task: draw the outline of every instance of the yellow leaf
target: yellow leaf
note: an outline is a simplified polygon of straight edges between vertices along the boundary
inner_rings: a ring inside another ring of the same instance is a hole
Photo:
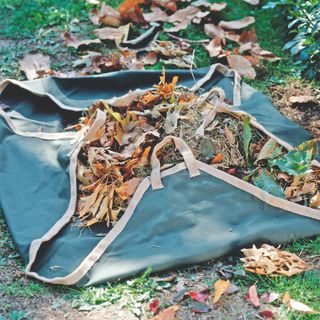
[[[229,289],[230,285],[230,281],[228,280],[224,280],[220,279],[214,283],[214,289],[215,289],[213,301],[214,304],[218,302],[223,294]]]
[[[161,311],[157,316],[156,316],[151,319],[152,320],[173,320],[175,319],[175,315],[177,311],[179,308],[179,306],[175,305]]]

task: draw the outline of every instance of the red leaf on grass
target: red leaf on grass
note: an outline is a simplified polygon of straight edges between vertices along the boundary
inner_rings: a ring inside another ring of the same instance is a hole
[[[251,302],[254,307],[258,307],[260,306],[260,302],[258,296],[256,288],[256,285],[251,285],[253,286],[250,286],[248,293],[246,296],[249,301]]]
[[[198,292],[190,291],[189,294],[190,298],[193,300],[200,302],[205,302],[210,296],[210,290],[208,289],[204,289]]]
[[[149,308],[151,312],[155,315],[158,310],[160,302],[158,299],[154,299],[156,300],[152,300],[149,305]]]
[[[274,318],[274,313],[270,310],[264,310],[260,312],[259,311],[259,315],[263,317],[264,320],[273,320]]]

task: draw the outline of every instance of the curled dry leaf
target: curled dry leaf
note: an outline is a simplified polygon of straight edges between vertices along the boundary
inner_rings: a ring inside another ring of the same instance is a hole
[[[218,25],[222,28],[225,29],[233,29],[231,30],[237,29],[241,29],[246,27],[254,23],[255,23],[255,18],[251,16],[250,16],[243,18],[243,19],[231,21],[220,21]]]
[[[230,286],[230,281],[228,280],[224,280],[220,279],[214,283],[214,295],[213,302],[214,304],[218,302],[223,294],[226,293]]]
[[[200,302],[205,302],[210,296],[210,289],[204,289],[198,292],[190,291],[189,294],[190,298],[195,301]]]
[[[158,7],[153,6],[152,8],[151,6],[151,12],[149,13],[144,13],[143,16],[145,20],[145,21],[150,22],[156,22],[160,21],[165,22],[167,21],[169,17],[166,13],[166,12],[162,10]]]
[[[318,192],[315,196],[311,198],[310,203],[311,207],[314,208],[319,208],[320,206],[320,193]]]
[[[277,300],[280,296],[278,293],[270,292],[263,294],[260,298],[263,303],[271,303]]]
[[[280,250],[270,245],[264,244],[259,249],[254,245],[249,249],[244,249],[240,250],[244,253],[245,257],[240,259],[244,264],[245,270],[255,273],[263,275],[272,275],[270,276],[280,275],[291,276],[305,271],[309,268],[305,262],[296,255],[289,252]]]
[[[213,38],[217,37],[223,39],[224,39],[225,31],[221,28],[220,27],[213,24],[205,24],[204,29],[205,32],[208,37]]]
[[[67,46],[70,47],[77,49],[81,46],[87,46],[94,43],[101,43],[100,39],[92,39],[82,40],[74,38],[71,34],[66,32],[66,33],[63,34],[63,37]]]
[[[92,23],[96,25],[103,24],[114,27],[117,27],[121,25],[122,21],[122,19],[120,13],[116,10],[102,2],[102,4],[100,10],[99,10],[95,8],[90,11],[89,16],[90,19]]]
[[[320,314],[318,313],[320,312],[316,311],[305,304],[293,299],[291,299],[290,294],[287,292],[286,292],[283,297],[283,302],[288,308],[289,309],[303,313],[308,314]]]
[[[302,96],[292,96],[288,98],[290,99],[288,99],[290,103],[295,104],[295,103],[299,104],[310,103],[314,102],[315,97],[314,96],[310,96],[302,95],[304,96],[300,95]]]
[[[117,7],[117,11],[121,13],[125,13],[129,11],[131,9],[135,7],[140,4],[143,4],[147,1],[143,0],[125,0]]]
[[[115,189],[119,196],[122,200],[125,200],[132,196],[139,185],[141,181],[141,178],[139,178],[135,177],[131,179],[122,184],[120,187]]]
[[[262,310],[264,311],[260,311],[259,314],[264,320],[273,320],[275,316],[274,312],[271,310]]]
[[[153,3],[163,8],[172,12],[176,12],[177,11],[177,7],[176,0],[153,0]]]
[[[248,79],[253,79],[256,77],[256,73],[250,62],[245,58],[240,55],[228,55],[227,58],[228,63],[231,68],[234,69],[239,72],[240,75],[243,76],[250,78]]]
[[[163,310],[156,316],[151,319],[152,320],[174,320],[175,318],[176,312],[178,311],[179,307],[178,305],[175,305]]]
[[[256,288],[256,285],[253,285],[249,287],[248,294],[246,296],[247,298],[253,306],[257,308],[258,307],[260,306],[260,303]]]
[[[192,2],[192,6],[199,7],[204,7],[208,9],[212,12],[218,12],[224,10],[227,5],[227,3],[223,2],[211,3],[206,0],[199,0]]]
[[[29,53],[23,57],[19,62],[21,70],[24,72],[28,80],[30,80],[38,78],[44,76],[42,75],[47,75],[52,74],[50,67],[50,57],[42,54],[43,53]]]
[[[209,44],[205,46],[205,48],[208,52],[211,58],[212,57],[218,57],[222,50],[221,42],[221,38],[217,37],[215,38],[209,42]]]
[[[101,28],[93,30],[93,33],[99,38],[103,40],[116,40],[120,42],[124,36],[124,34],[123,30],[119,28],[105,27],[103,28]]]

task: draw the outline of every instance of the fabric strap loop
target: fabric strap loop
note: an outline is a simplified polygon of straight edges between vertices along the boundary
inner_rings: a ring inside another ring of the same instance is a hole
[[[157,157],[157,152],[163,147],[172,141],[173,141],[176,147],[183,157],[184,161],[189,172],[190,177],[194,177],[200,174],[197,162],[191,150],[185,142],[180,138],[172,136],[167,136],[159,143],[155,147],[152,154],[151,159],[152,172],[151,173],[151,185],[154,190],[160,189],[164,187],[161,180],[160,167],[161,167],[159,159]]]

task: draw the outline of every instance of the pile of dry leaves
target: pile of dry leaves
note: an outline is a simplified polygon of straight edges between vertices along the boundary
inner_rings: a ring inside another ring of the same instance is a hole
[[[311,140],[289,151],[268,135],[255,127],[251,119],[246,114],[233,112],[227,108],[217,112],[216,105],[220,100],[219,91],[215,88],[208,92],[199,95],[184,87],[177,86],[178,77],[173,77],[172,82],[167,82],[164,69],[159,84],[149,91],[133,91],[120,98],[109,101],[100,101],[92,105],[79,124],[71,127],[85,132],[94,122],[98,109],[105,113],[106,120],[103,126],[96,131],[94,137],[84,144],[79,154],[77,172],[79,192],[78,214],[84,226],[88,226],[104,221],[108,226],[112,226],[126,209],[131,198],[142,179],[151,174],[150,157],[155,146],[167,136],[177,136],[185,141],[197,159],[253,184],[275,196],[314,208],[320,208],[320,169],[312,164],[313,157],[318,153],[317,140]],[[156,152],[163,169],[174,165],[183,160],[176,150],[174,144],[169,144]],[[209,116],[211,120],[203,127],[204,119]]]
[[[85,75],[119,70],[123,69],[142,70],[144,66],[153,65],[159,61],[164,64],[181,68],[195,68],[194,45],[202,45],[214,62],[224,63],[235,69],[243,76],[253,79],[256,75],[255,66],[259,65],[261,60],[275,61],[279,59],[272,53],[261,48],[257,40],[255,29],[248,29],[255,23],[255,19],[252,15],[239,20],[229,21],[221,20],[220,12],[228,6],[225,2],[211,3],[206,0],[125,0],[115,9],[102,2],[89,0],[94,7],[89,13],[89,17],[92,23],[98,27],[93,32],[94,39],[80,39],[71,33],[63,33],[62,37],[65,45],[74,49],[81,55],[72,65],[80,70],[71,74]],[[21,67],[29,80],[54,73],[50,68],[50,60],[48,56],[32,53],[25,56],[20,62]],[[208,38],[200,40],[192,40],[179,37],[179,32],[188,28],[191,24],[201,26]],[[244,0],[255,6],[260,1]],[[114,48],[105,53],[105,48]],[[171,40],[162,41],[158,38]],[[59,72],[57,76],[63,76]]]

